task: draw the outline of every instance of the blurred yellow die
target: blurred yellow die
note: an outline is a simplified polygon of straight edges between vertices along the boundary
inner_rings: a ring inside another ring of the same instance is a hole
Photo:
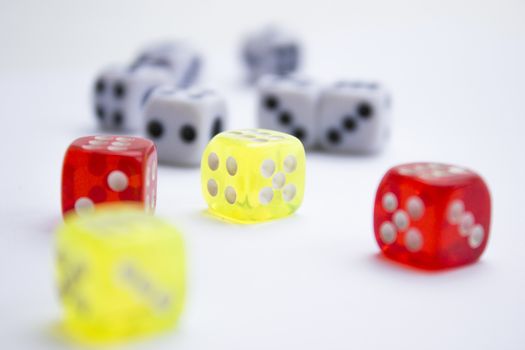
[[[82,216],[70,215],[57,232],[57,254],[56,271],[61,301],[64,309],[64,320],[63,325],[68,334],[78,340],[95,342],[128,338],[158,331],[173,326],[178,318],[182,309],[185,293],[185,266],[183,242],[180,233],[167,223],[145,213],[134,205],[112,204],[97,206],[95,211]]]
[[[215,136],[209,143],[204,151],[201,163],[201,172],[202,192],[211,212],[216,215],[235,221],[248,223],[274,219],[290,215],[300,206],[303,199],[305,179],[305,153],[303,145],[297,138],[284,133],[261,129],[250,129],[223,132]]]

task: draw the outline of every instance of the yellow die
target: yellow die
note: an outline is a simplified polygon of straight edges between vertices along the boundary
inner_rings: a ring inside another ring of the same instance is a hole
[[[57,251],[56,272],[61,301],[64,309],[64,318],[63,327],[70,337],[83,341],[104,341],[122,339],[159,331],[173,326],[181,313],[185,294],[185,266],[183,242],[180,233],[167,223],[145,213],[139,208],[133,205],[117,204],[107,204],[96,207],[95,211],[82,216],[70,215],[57,232]]]
[[[297,138],[284,133],[261,129],[250,129],[223,132],[215,136],[209,143],[204,151],[201,163],[201,172],[202,192],[211,212],[216,215],[235,221],[248,223],[274,219],[290,215],[300,206],[303,199],[305,179],[305,153],[303,145]]]

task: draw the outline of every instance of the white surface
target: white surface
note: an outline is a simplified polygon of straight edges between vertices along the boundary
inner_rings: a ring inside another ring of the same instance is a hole
[[[524,349],[525,267],[524,163],[525,15],[524,1],[338,2],[234,2],[230,1],[140,2],[2,1],[0,6],[0,115],[2,119],[0,202],[0,343],[2,349],[63,349],[71,347],[49,335],[49,328],[61,315],[52,280],[53,230],[60,220],[59,194],[61,161],[65,148],[75,137],[96,132],[87,102],[92,76],[103,64],[126,59],[147,40],[173,36],[187,36],[204,50],[208,63],[208,82],[226,93],[233,118],[231,127],[250,127],[255,119],[254,94],[241,88],[235,50],[242,33],[272,19],[281,20],[304,38],[308,56],[307,72],[327,82],[339,77],[378,78],[394,92],[394,137],[386,152],[374,158],[309,154],[307,168],[307,191],[303,207],[290,219],[252,226],[228,225],[203,215],[205,205],[200,195],[198,170],[160,167],[157,213],[175,222],[185,232],[189,261],[189,289],[187,307],[176,331],[122,347],[128,349],[417,349]],[[380,257],[372,232],[372,203],[376,186],[385,170],[396,163],[421,160],[444,161],[468,166],[483,174],[493,193],[494,212],[490,243],[479,264],[440,273],[426,273],[392,264]]]

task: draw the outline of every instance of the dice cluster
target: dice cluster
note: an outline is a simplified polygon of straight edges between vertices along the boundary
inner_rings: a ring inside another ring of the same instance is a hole
[[[307,148],[321,147],[326,150],[336,152],[369,153],[380,151],[385,145],[390,133],[390,96],[386,89],[377,83],[351,82],[339,82],[323,88],[311,81],[293,76],[282,77],[276,76],[269,76],[262,79],[259,84],[259,96],[258,123],[260,127],[267,128],[289,133],[300,139]]]
[[[200,74],[202,64],[200,57],[195,49],[187,43],[174,41],[155,44],[144,48],[130,64],[112,65],[104,68],[98,75],[93,86],[93,106],[95,115],[101,128],[107,130],[117,130],[134,131],[143,128],[142,107],[152,89],[160,85],[170,85],[179,88],[187,88],[196,82]]]
[[[93,89],[93,107],[101,129],[141,131],[146,137],[115,135],[86,136],[75,140],[67,149],[62,170],[62,210],[65,220],[58,232],[56,273],[60,295],[65,312],[65,328],[78,338],[92,340],[119,339],[172,327],[179,317],[185,297],[185,264],[182,238],[176,229],[153,215],[157,199],[157,160],[166,164],[200,167],[202,194],[211,213],[227,221],[251,224],[290,216],[301,206],[305,192],[306,161],[305,150],[320,147],[328,151],[366,153],[383,149],[390,132],[390,95],[380,83],[340,82],[324,87],[291,74],[299,67],[301,47],[292,36],[275,29],[266,29],[249,37],[242,50],[250,81],[259,80],[258,129],[226,130],[227,110],[224,100],[216,91],[192,86],[199,74],[201,59],[188,44],[162,43],[146,47],[128,66],[106,68],[96,79]],[[436,163],[410,163],[393,167],[385,174],[378,187],[374,205],[373,228],[378,245],[385,256],[397,261],[427,269],[454,267],[476,261],[485,249],[489,235],[491,203],[488,188],[479,175],[463,167]]]
[[[212,137],[222,131],[227,123],[227,111],[224,99],[215,90],[193,86],[198,79],[202,63],[200,57],[190,45],[180,42],[168,42],[145,47],[129,66],[114,66],[104,69],[95,80],[93,91],[93,106],[99,125],[103,130],[118,131],[138,131],[156,143],[160,163],[187,166],[197,166],[205,146]]]

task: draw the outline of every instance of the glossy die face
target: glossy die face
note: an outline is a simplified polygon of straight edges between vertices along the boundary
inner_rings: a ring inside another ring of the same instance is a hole
[[[180,41],[165,42],[157,43],[144,48],[138,55],[132,66],[134,67],[145,66],[155,66],[167,69],[170,71],[175,85],[182,88],[187,87],[191,85],[198,80],[202,64],[200,56],[192,46],[187,43]]]
[[[142,114],[142,105],[147,94],[153,87],[162,84],[170,83],[172,80],[168,70],[156,67],[144,67],[134,69],[130,69],[122,67],[108,67],[101,72],[96,79],[93,88],[93,104],[94,112],[100,127],[107,130],[136,130],[142,127],[143,123]]]
[[[224,132],[213,138],[208,145],[203,154],[201,165],[201,179],[203,195],[212,213],[233,221],[249,223],[280,218],[291,214],[300,206],[304,193],[305,169],[305,155],[303,146],[297,138],[283,133],[261,129],[250,129]]]
[[[395,167],[388,171],[381,182],[376,195],[374,213],[374,228],[377,241],[384,254],[397,261],[428,269],[436,269],[457,266],[476,261],[485,249],[489,233],[491,216],[491,202],[488,189],[481,177],[469,170],[456,166],[432,163],[414,163]]]
[[[264,29],[249,36],[245,42],[243,48],[243,58],[250,75],[250,79],[254,81],[265,74],[285,75],[295,72],[298,68],[300,63],[301,47],[297,39],[293,37],[290,33],[275,27],[272,27]]]
[[[275,130],[291,134],[301,140],[306,148],[313,147],[316,142],[316,130],[317,106],[319,92],[318,88],[309,80],[296,77],[290,77],[282,78],[275,76],[271,76],[261,79],[259,86],[258,119],[258,126],[265,129]]]
[[[73,210],[80,214],[93,210],[94,204],[106,202],[127,201],[134,201],[142,203],[146,211],[154,211],[156,199],[157,165],[157,157],[155,147],[151,141],[136,137],[112,136],[90,136],[77,139],[67,149],[64,159],[62,177],[62,209],[64,214]]]
[[[63,328],[70,336],[79,340],[92,342],[121,339],[159,331],[173,326],[182,310],[185,293],[185,267],[183,243],[179,232],[170,225],[153,216],[146,214],[134,206],[118,204],[105,204],[85,216],[69,215],[57,234],[56,278],[64,313]]]
[[[227,115],[225,102],[215,91],[207,89],[178,90],[167,85],[154,90],[147,102],[144,110],[145,120],[145,134],[156,143],[159,159],[161,163],[189,166],[199,166],[204,149],[212,137],[222,131],[226,122]]]
[[[386,90],[378,84],[357,82],[340,82],[324,90],[321,94],[319,112],[319,140],[324,149],[339,152],[370,153],[380,151],[388,140],[390,131],[390,97]]]

